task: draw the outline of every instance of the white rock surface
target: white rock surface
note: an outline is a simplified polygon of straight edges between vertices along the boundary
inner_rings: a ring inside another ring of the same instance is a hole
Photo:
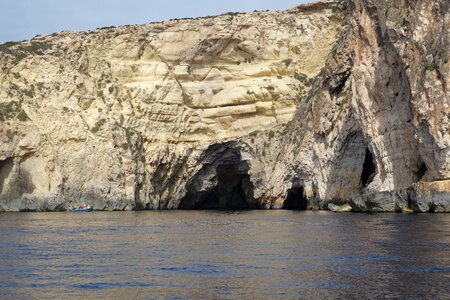
[[[278,12],[258,12],[247,14],[230,14],[193,20],[175,20],[163,23],[102,29],[81,33],[65,32],[49,36],[37,37],[31,41],[0,46],[0,140],[0,210],[38,210],[69,209],[87,201],[98,209],[175,208],[186,191],[186,184],[201,168],[199,158],[209,146],[245,136],[253,132],[266,130],[291,120],[300,101],[310,89],[309,81],[320,71],[340,32],[341,18],[334,13],[335,5],[331,3],[305,6]],[[12,101],[19,104],[11,109]]]

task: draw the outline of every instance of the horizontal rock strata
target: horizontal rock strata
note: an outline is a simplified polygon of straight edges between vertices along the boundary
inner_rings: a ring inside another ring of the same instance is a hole
[[[220,16],[114,28],[78,33],[65,32],[48,36],[39,36],[30,41],[0,44],[0,211],[41,211],[68,210],[86,202],[99,210],[280,208],[293,209],[329,209],[334,211],[391,212],[450,212],[450,153],[449,51],[450,2],[443,0],[417,1],[346,0],[313,3],[278,12],[231,13]]]

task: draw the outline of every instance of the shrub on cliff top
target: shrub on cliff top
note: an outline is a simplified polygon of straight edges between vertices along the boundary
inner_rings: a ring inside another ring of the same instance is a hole
[[[0,52],[8,54],[15,58],[14,62],[17,63],[29,55],[44,55],[45,51],[52,48],[52,44],[45,42],[39,42],[33,41],[26,45],[23,40],[20,42],[8,42],[0,45]],[[16,47],[13,49],[11,48]]]

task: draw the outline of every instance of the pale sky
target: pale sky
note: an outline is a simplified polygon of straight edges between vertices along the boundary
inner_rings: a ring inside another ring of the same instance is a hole
[[[313,2],[309,0],[177,0],[51,0],[0,0],[0,43],[29,39],[38,34],[49,34],[66,30],[75,31],[91,30],[100,27],[123,25],[143,24],[155,21],[161,21],[174,18],[195,17],[221,14],[227,12],[247,12],[255,10],[279,10],[291,8],[302,3]]]

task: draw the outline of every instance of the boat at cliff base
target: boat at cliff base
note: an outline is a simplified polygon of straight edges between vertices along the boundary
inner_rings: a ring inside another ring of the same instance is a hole
[[[80,205],[79,207],[72,210],[72,212],[92,212],[94,210],[92,206],[88,205]]]

